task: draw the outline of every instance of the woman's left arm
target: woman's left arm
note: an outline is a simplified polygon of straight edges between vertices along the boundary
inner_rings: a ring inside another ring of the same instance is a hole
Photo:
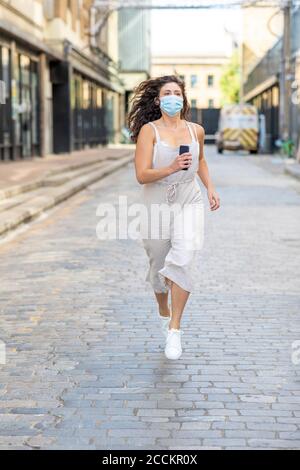
[[[199,144],[200,149],[199,154],[199,164],[197,172],[200,178],[207,190],[207,194],[210,205],[210,210],[217,210],[220,206],[220,199],[215,189],[212,181],[209,174],[207,163],[205,159],[204,152],[204,146],[205,132],[204,128],[200,125],[195,123],[196,124],[196,128]]]

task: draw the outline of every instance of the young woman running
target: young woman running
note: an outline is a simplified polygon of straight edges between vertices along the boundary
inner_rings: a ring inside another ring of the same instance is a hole
[[[184,83],[175,74],[147,80],[142,82],[136,87],[128,117],[128,125],[131,132],[131,139],[136,143],[135,158],[135,168],[137,181],[142,185],[142,202],[151,216],[150,225],[148,217],[146,224],[147,232],[142,241],[149,260],[149,268],[145,280],[150,282],[157,300],[162,329],[166,339],[165,354],[168,359],[177,359],[182,355],[180,323],[185,305],[193,287],[194,281],[192,270],[197,254],[203,245],[204,229],[204,203],[201,190],[196,178],[197,173],[207,190],[207,195],[211,211],[220,208],[220,199],[211,180],[203,151],[205,131],[201,125],[186,121],[190,108],[186,96]],[[158,227],[152,218],[158,208],[162,216],[162,227],[164,234],[160,228],[159,233],[153,229]],[[189,145],[189,151],[179,155],[179,145]],[[141,222],[141,232],[145,234],[145,224]],[[171,291],[171,305],[169,309],[168,295]]]

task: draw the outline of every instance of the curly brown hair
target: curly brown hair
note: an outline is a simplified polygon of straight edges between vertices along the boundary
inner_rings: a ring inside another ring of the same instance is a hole
[[[190,119],[190,108],[185,91],[185,83],[176,75],[168,75],[149,79],[143,81],[133,90],[134,95],[130,101],[132,104],[130,112],[128,113],[127,122],[128,127],[131,134],[131,141],[136,143],[140,129],[145,124],[149,122],[160,118],[162,114],[159,105],[156,105],[154,101],[156,97],[159,97],[160,90],[166,83],[175,82],[180,86],[183,97],[183,107],[180,113],[180,118],[188,120]]]

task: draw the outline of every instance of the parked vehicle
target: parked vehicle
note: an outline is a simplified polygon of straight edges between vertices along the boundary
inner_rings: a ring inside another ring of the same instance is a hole
[[[215,135],[218,152],[221,153],[225,150],[247,150],[251,153],[257,153],[259,145],[259,116],[257,108],[255,106],[248,104],[235,104],[233,105],[226,105],[221,108],[218,126],[218,131]]]

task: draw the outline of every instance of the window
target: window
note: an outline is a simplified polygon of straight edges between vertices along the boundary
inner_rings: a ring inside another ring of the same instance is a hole
[[[0,46],[0,79],[5,83],[6,103],[0,105],[0,159],[9,160],[7,159],[21,158],[38,155],[40,150],[39,145],[40,139],[39,130],[39,114],[40,110],[39,101],[39,74],[37,57],[15,50],[14,55],[8,47]],[[12,62],[14,65],[14,76],[11,75],[11,68]]]
[[[104,126],[103,91],[96,83],[89,80],[78,73],[74,72],[72,80],[72,100],[73,122],[74,144],[74,149],[80,149],[86,146],[92,147],[101,143],[105,143],[106,139],[106,130]]]
[[[5,84],[4,88],[5,96],[4,95],[5,100],[3,101],[6,101],[6,99],[9,99],[10,77],[10,52],[8,48],[4,47],[2,49],[2,73],[0,77],[3,81]]]
[[[102,107],[102,90],[101,88],[97,88],[97,95],[96,99],[97,107],[100,108]]]
[[[191,106],[192,108],[196,108],[197,106],[197,100],[195,99],[191,99]]]
[[[213,86],[214,82],[214,76],[212,75],[208,75],[207,78],[207,85],[209,86]]]
[[[3,88],[3,92],[5,92],[5,96],[3,96],[5,104],[0,104],[0,159],[11,159],[11,82],[10,75],[11,57],[10,50],[5,47],[0,48],[0,80],[2,80],[4,85]]]
[[[38,66],[37,62],[32,61],[31,64],[31,112],[32,140],[32,145],[36,147],[36,151],[38,150],[39,138],[39,124],[38,120],[39,116],[39,106],[38,102],[39,98],[38,89]]]
[[[20,71],[21,83],[20,81],[21,91],[20,96],[21,100],[19,110],[20,119],[22,150],[22,156],[26,157],[31,155],[31,143],[32,135],[30,131],[31,124],[31,115],[32,107],[30,83],[30,58],[26,55],[21,54],[19,60],[20,67]]]
[[[213,108],[214,106],[214,100],[213,99],[209,99],[208,102],[208,106],[209,108]]]
[[[279,104],[279,88],[275,86],[273,86],[272,91],[272,106],[278,106]]]
[[[77,149],[81,148],[81,144],[83,137],[83,81],[82,77],[78,74],[74,73],[72,79],[73,84],[71,98],[73,113],[73,122],[74,144],[74,148]]]
[[[85,80],[83,83],[83,107],[84,109],[88,109],[90,106],[90,87],[89,82]]]
[[[191,78],[191,82],[190,80],[191,86],[192,88],[196,86],[197,84],[197,75],[192,74],[190,78]]]

